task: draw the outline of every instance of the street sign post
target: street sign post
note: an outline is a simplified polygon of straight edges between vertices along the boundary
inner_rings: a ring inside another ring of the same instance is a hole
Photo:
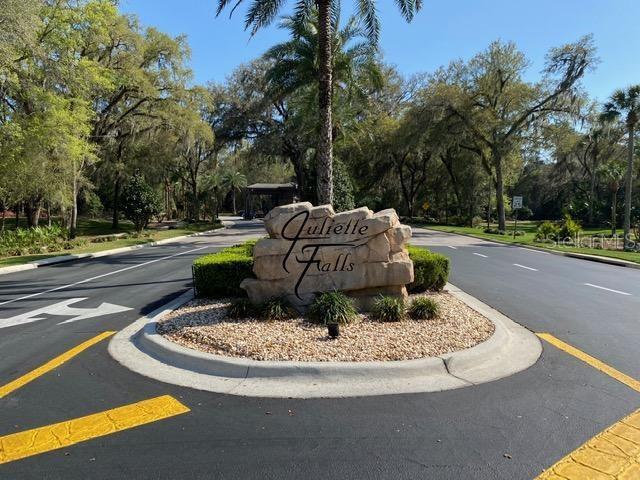
[[[514,217],[515,221],[514,226],[513,237],[515,240],[517,229],[517,219],[518,210],[522,208],[523,208],[523,197],[521,196],[514,196],[512,200],[512,209],[514,212]]]

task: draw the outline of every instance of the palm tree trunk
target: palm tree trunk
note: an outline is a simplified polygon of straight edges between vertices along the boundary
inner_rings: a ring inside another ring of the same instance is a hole
[[[332,143],[333,139],[332,124],[332,49],[331,40],[332,36],[331,13],[331,6],[332,0],[317,0],[319,20],[319,116],[320,128],[316,161],[317,165],[317,195],[319,204],[332,204],[333,200],[332,163]]]
[[[630,237],[632,193],[633,171],[634,149],[634,126],[631,122],[628,127],[628,151],[627,168],[625,186],[625,202],[624,225],[624,241],[625,249],[630,248],[632,242]]]

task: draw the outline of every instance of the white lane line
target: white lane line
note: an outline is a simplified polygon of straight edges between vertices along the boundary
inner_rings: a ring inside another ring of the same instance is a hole
[[[207,248],[217,247],[219,245],[208,245],[202,247],[178,253],[127,267],[89,278],[80,281],[31,294],[25,296],[2,302],[0,302],[0,306],[46,294],[93,281],[102,278],[127,271],[175,257],[201,250]]]
[[[619,294],[627,296],[631,296],[632,294],[625,292],[600,286],[589,283],[584,283],[585,286],[593,287],[594,288],[603,290]]]
[[[452,249],[457,250],[457,247],[452,246],[448,246],[448,248]]]
[[[513,264],[514,266],[525,269],[532,271],[537,271],[539,270],[531,267],[530,267],[519,264]]]
[[[550,255],[550,253],[530,248],[522,247],[517,247],[520,249],[525,250],[531,252],[547,255]]]
[[[488,256],[483,254],[473,252],[475,253],[472,254],[483,258],[488,258]]]

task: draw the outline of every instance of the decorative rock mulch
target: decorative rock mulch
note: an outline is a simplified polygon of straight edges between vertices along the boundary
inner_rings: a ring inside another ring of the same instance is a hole
[[[409,319],[391,323],[381,323],[362,315],[353,323],[340,327],[341,336],[336,339],[328,339],[326,327],[308,323],[302,318],[284,321],[262,321],[254,319],[228,319],[225,312],[230,301],[195,300],[172,312],[159,321],[158,331],[166,338],[183,346],[219,355],[248,358],[256,360],[329,361],[374,361],[407,360],[439,355],[472,347],[493,335],[494,325],[487,319],[450,294],[444,292],[430,295],[439,305],[439,314],[435,319],[418,321]]]

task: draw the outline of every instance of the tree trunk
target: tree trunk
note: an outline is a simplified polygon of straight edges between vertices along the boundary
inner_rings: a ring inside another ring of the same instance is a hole
[[[112,229],[115,230],[119,228],[119,207],[121,184],[121,177],[119,172],[116,177],[114,188],[113,201],[113,212],[112,225]]]
[[[332,143],[333,139],[332,122],[332,49],[331,0],[317,0],[319,24],[319,119],[320,127],[316,162],[317,172],[317,196],[320,204],[333,204],[333,186]]]
[[[234,215],[236,215],[237,210],[236,209],[236,193],[235,188],[232,188],[232,207]]]
[[[506,231],[506,217],[504,201],[504,190],[502,166],[502,160],[500,155],[495,149],[493,152],[493,159],[496,172],[496,199],[497,203],[498,225],[498,230]]]
[[[72,198],[72,206],[70,223],[69,234],[70,239],[74,239],[76,237],[77,223],[77,213],[78,207],[77,198],[78,194],[77,189],[77,181],[75,177],[75,171],[74,173],[73,187]]]
[[[37,201],[30,200],[28,204],[28,223],[29,227],[33,228],[38,227],[41,209],[41,203],[39,200]]]
[[[631,122],[628,126],[628,148],[627,169],[625,183],[625,201],[624,224],[624,240],[625,250],[631,247],[631,238],[630,234],[631,228],[631,215],[633,172],[634,148],[634,126]]]
[[[616,236],[617,218],[616,212],[617,208],[617,190],[613,192],[612,193],[611,216],[611,232],[612,236]]]

